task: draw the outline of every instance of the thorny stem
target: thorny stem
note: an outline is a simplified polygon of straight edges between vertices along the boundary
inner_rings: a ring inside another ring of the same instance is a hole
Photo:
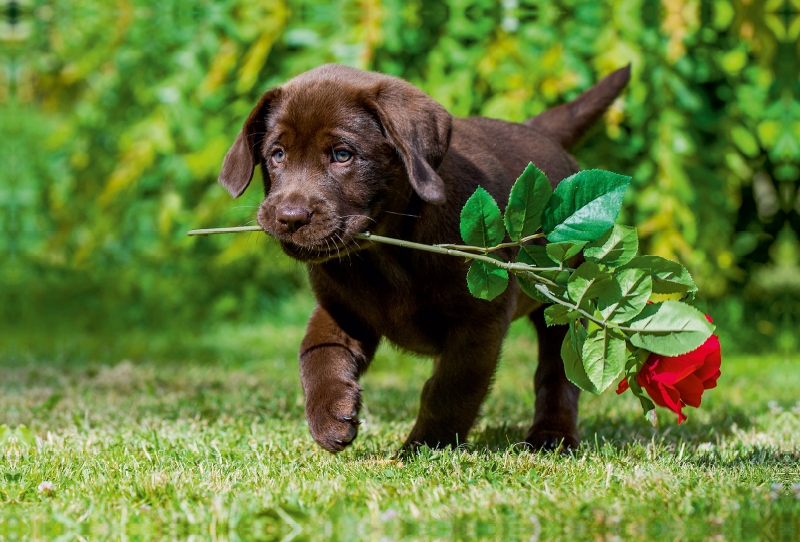
[[[522,270],[520,271],[514,271],[515,274],[536,282],[547,284],[553,287],[560,288],[564,287],[550,280],[540,276],[528,270]]]
[[[618,325],[612,322],[605,321],[597,318],[582,309],[577,305],[552,295],[546,288],[540,287],[540,285],[535,285],[535,288],[546,297],[555,303],[565,306],[578,312],[584,317],[603,327],[611,327],[618,330],[638,333],[644,330]],[[656,330],[646,330],[650,333],[671,332],[675,330]]]
[[[505,262],[483,255],[447,248],[442,245],[427,245],[403,240],[366,233],[352,235],[356,239],[365,240],[435,253],[484,261],[515,273],[526,272],[560,271],[564,270],[573,271],[571,268],[557,267],[537,268],[526,264]],[[242,226],[240,227],[201,229],[188,231],[189,236],[201,236],[252,231],[263,231],[260,226]],[[537,280],[556,286],[558,285],[542,277],[535,276]],[[530,236],[520,241],[520,243],[535,237]],[[514,243],[509,245],[518,246]],[[499,247],[492,247],[493,250]],[[479,247],[469,247],[475,249]]]
[[[610,324],[596,318],[592,315],[575,305],[567,301],[552,295],[547,289],[542,287],[540,289],[539,285],[535,285],[536,290],[555,303],[565,306],[578,312],[586,318],[602,326],[609,326],[618,327]]]
[[[534,286],[542,294],[553,302],[565,306],[578,312],[587,319],[603,327],[612,327],[617,330],[638,333],[644,330],[619,325],[606,321],[598,319],[578,306],[553,295],[543,284],[547,284],[554,287],[564,288],[558,284],[544,277],[538,276],[536,272],[553,271],[575,271],[565,266],[559,267],[540,268],[524,264],[499,261],[486,255],[472,253],[445,247],[457,245],[428,245],[366,233],[353,235],[354,238],[364,240],[420,250],[435,253],[483,261],[517,274],[539,283]],[[188,236],[201,236],[252,231],[263,231],[260,226],[240,226],[242,227],[216,228],[192,230],[188,232]],[[673,332],[676,330],[668,330],[648,329],[649,333]],[[519,244],[542,235],[536,234],[520,240]],[[517,246],[517,243],[507,243],[506,245]],[[502,248],[502,244],[490,249]],[[464,247],[475,249],[479,247]]]
[[[366,240],[425,251],[435,253],[461,257],[469,259],[485,261],[494,265],[515,273],[520,272],[536,272],[570,270],[562,267],[556,267],[540,268],[531,266],[526,264],[505,262],[484,255],[476,254],[448,248],[441,245],[428,245],[387,237],[376,235],[367,232],[363,234],[357,234],[353,236],[354,238]]]
[[[449,244],[445,244],[435,245],[435,246],[460,250],[469,250],[479,252],[489,253],[503,248],[520,247],[526,242],[534,239],[541,238],[545,236],[543,233],[538,233],[520,239],[518,242],[502,243],[493,247],[481,247],[465,245]]]

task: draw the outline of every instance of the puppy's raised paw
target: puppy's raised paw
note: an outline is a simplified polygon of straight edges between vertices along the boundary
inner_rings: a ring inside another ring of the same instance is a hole
[[[306,400],[306,415],[311,433],[314,440],[327,450],[333,453],[340,452],[354,441],[358,433],[359,422],[358,415],[361,404],[361,389],[356,383],[338,382],[317,388],[317,393],[308,393]]]

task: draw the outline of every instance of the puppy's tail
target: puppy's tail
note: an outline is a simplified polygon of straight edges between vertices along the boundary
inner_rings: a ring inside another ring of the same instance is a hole
[[[555,139],[566,149],[572,146],[595,121],[599,118],[627,84],[630,78],[630,64],[626,67],[616,70],[572,101],[547,110],[533,118],[526,120],[525,124]]]

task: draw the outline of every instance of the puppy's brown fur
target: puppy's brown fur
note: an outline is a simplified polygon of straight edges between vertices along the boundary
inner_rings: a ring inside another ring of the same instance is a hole
[[[307,263],[317,303],[300,348],[300,370],[306,398],[306,415],[313,438],[326,449],[336,453],[352,442],[357,433],[361,394],[358,378],[369,366],[381,337],[408,351],[435,357],[434,372],[422,390],[420,413],[405,446],[463,444],[487,393],[510,321],[528,314],[539,333],[539,364],[535,375],[536,411],[525,441],[536,447],[575,446],[580,442],[576,427],[578,390],[565,377],[559,349],[566,330],[559,327],[546,328],[539,304],[522,294],[512,276],[507,291],[490,303],[469,294],[465,279],[468,263],[448,256],[355,240],[352,235],[366,231],[427,244],[458,243],[460,208],[479,185],[490,192],[503,210],[513,182],[530,161],[546,173],[553,186],[579,169],[574,159],[565,151],[603,112],[629,80],[629,68],[618,70],[572,102],[550,110],[520,125],[486,118],[455,118],[421,91],[401,79],[328,64],[305,73],[263,95],[225,158],[219,181],[236,198],[250,183],[255,165],[261,165],[266,196],[258,211],[258,222],[293,257]],[[513,261],[517,251],[509,248],[498,255]]]

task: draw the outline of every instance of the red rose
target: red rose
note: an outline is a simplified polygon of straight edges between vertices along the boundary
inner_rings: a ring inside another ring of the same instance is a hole
[[[638,374],[637,381],[657,405],[668,408],[678,414],[678,424],[687,419],[682,412],[682,406],[700,407],[703,390],[714,388],[720,375],[721,353],[719,338],[713,334],[706,342],[695,350],[677,357],[669,357],[652,353]],[[617,394],[621,394],[629,388],[627,380],[623,379],[617,390]],[[710,316],[705,317],[712,323]]]

